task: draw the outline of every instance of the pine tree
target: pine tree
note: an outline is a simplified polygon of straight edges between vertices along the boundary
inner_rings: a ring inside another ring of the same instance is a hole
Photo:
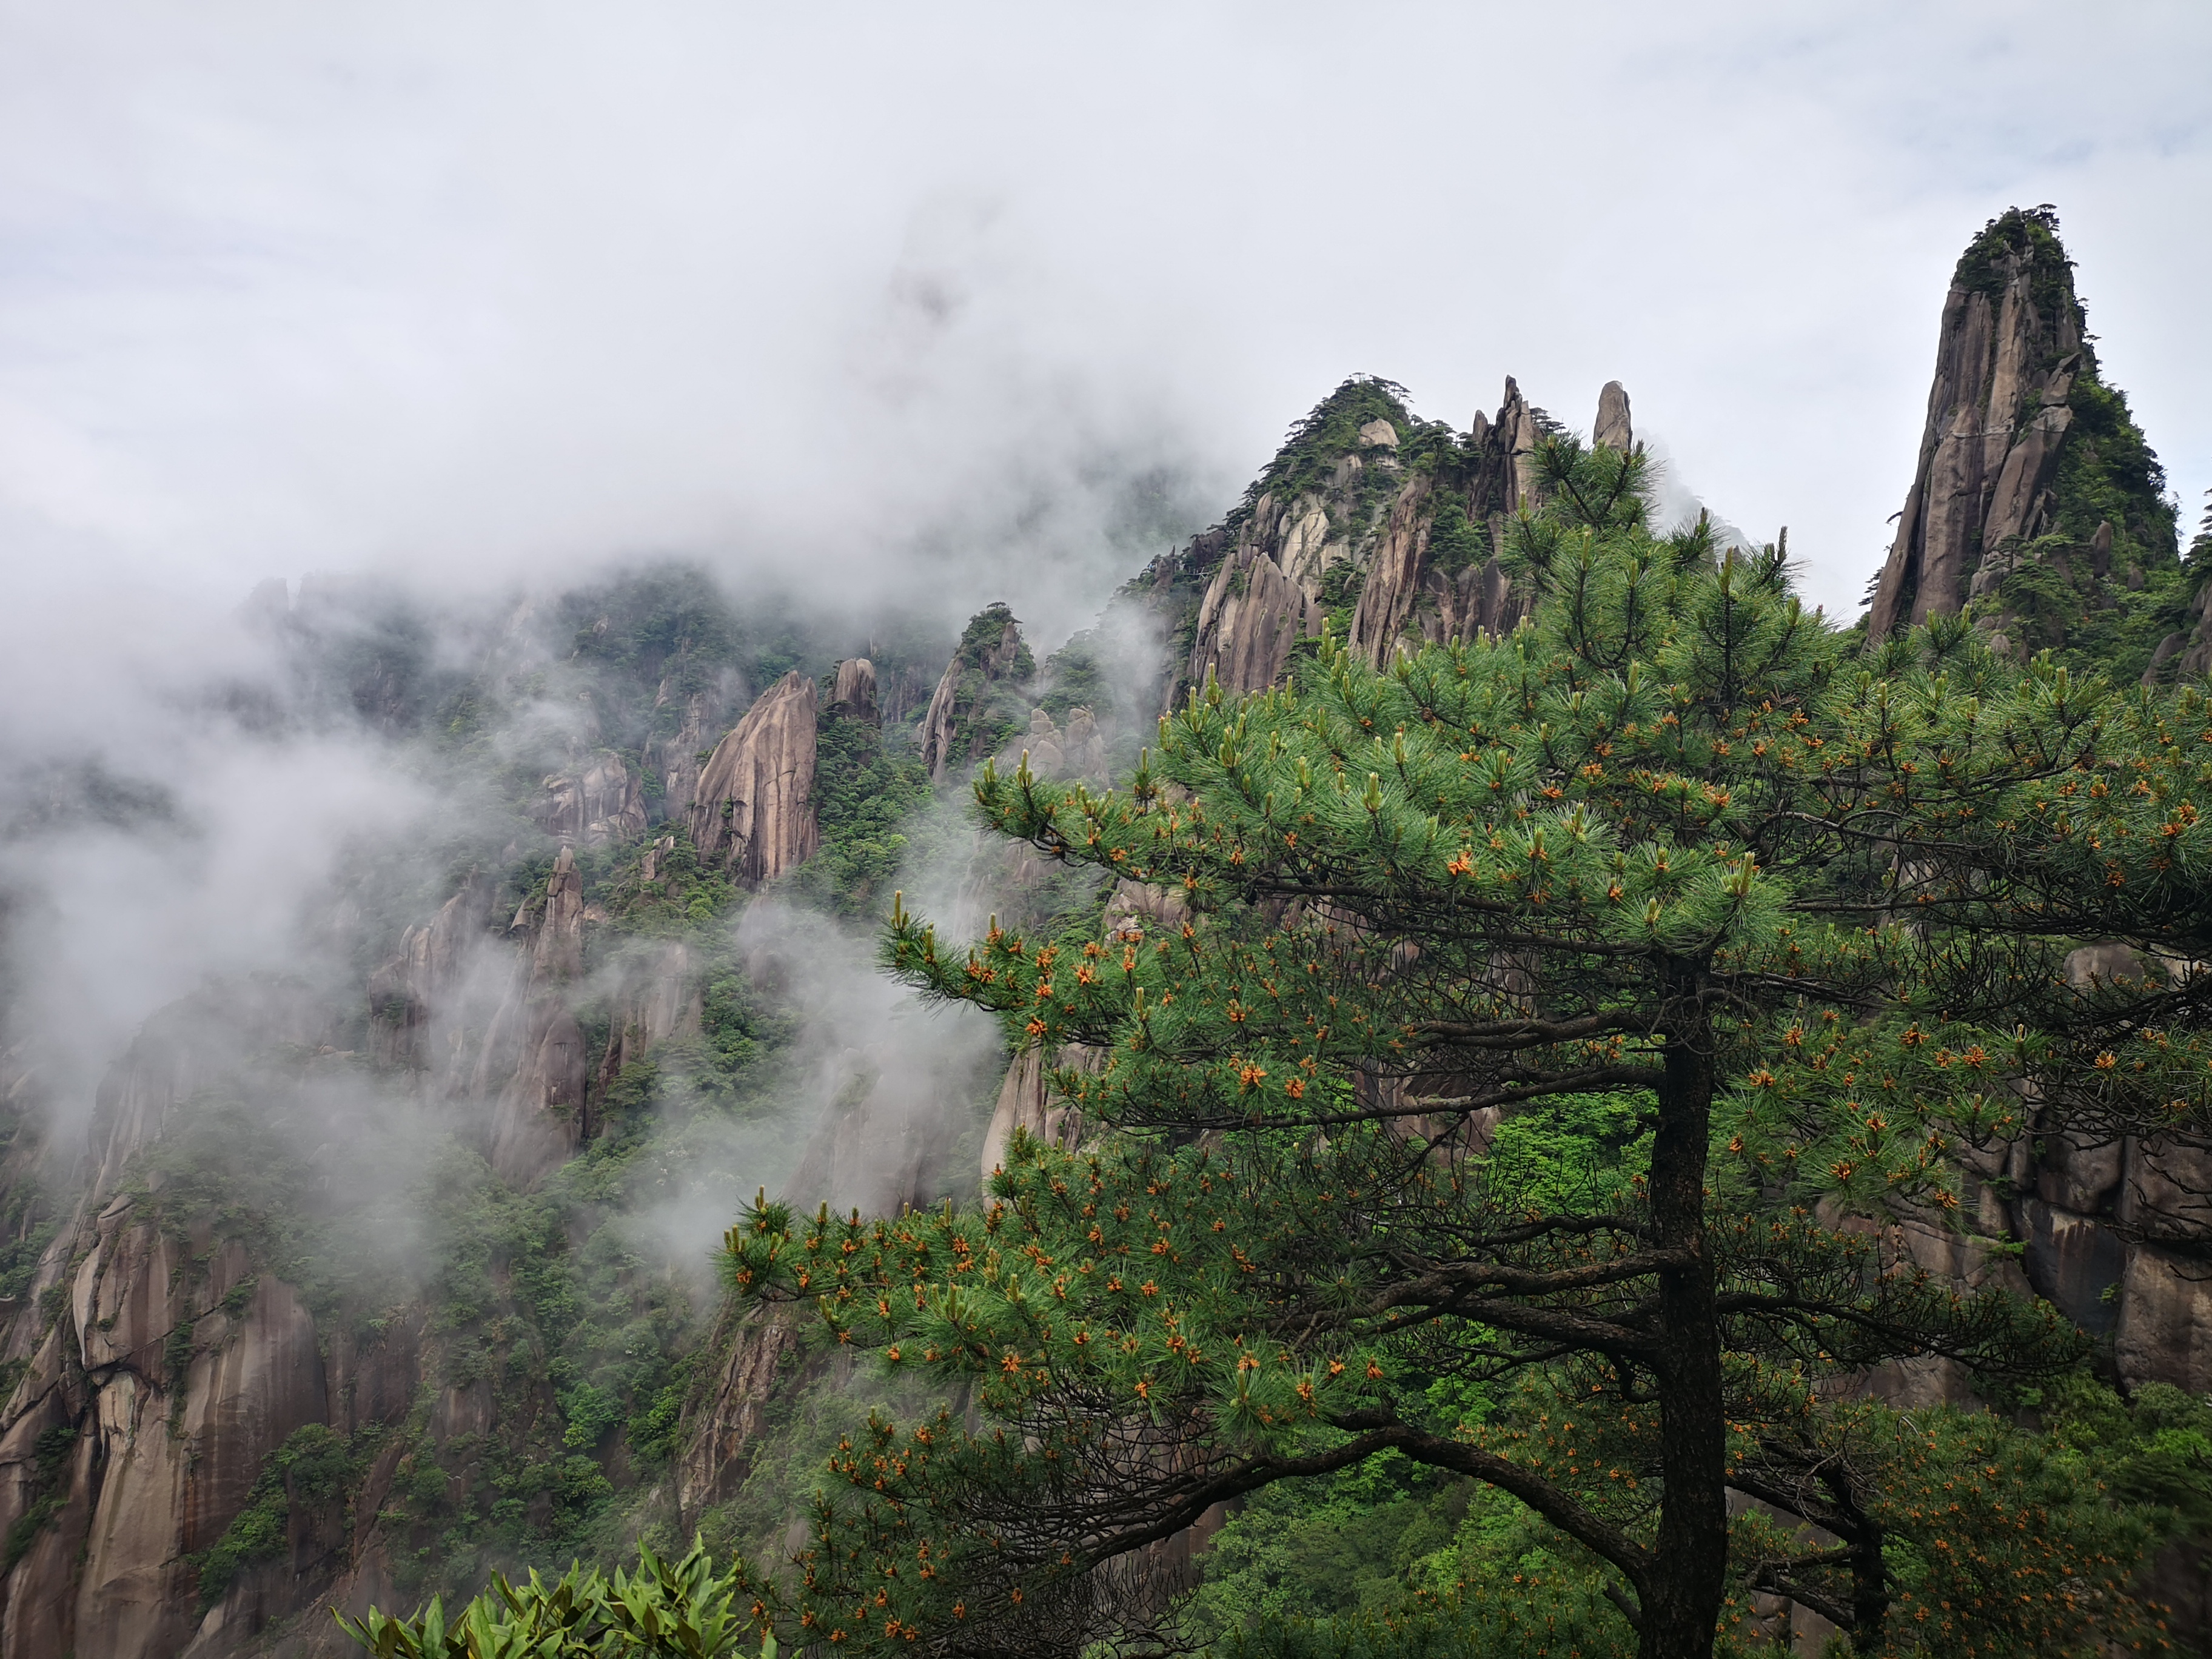
[[[1837,1394],[1838,1382],[1913,1355],[1960,1361],[1989,1388],[2039,1377],[2079,1357],[2080,1337],[2047,1306],[1918,1266],[1911,1246],[1974,1233],[1976,1184],[2021,1138],[2058,1129],[2189,1136],[2212,1120],[2199,987],[2173,964],[2204,955],[2208,835],[2191,801],[2212,778],[2204,699],[2154,697],[1990,655],[1966,617],[1942,618],[1859,659],[1791,592],[1784,550],[1718,550],[1705,526],[1662,536],[1646,523],[1645,460],[1558,439],[1540,454],[1549,507],[1511,526],[1512,555],[1542,603],[1510,638],[1429,648],[1375,672],[1326,640],[1291,688],[1240,700],[1194,692],[1127,787],[1104,793],[987,769],[975,793],[1000,832],[1153,895],[1107,907],[1105,928],[951,946],[900,910],[885,941],[891,967],[933,994],[984,1006],[1066,1065],[1054,1080],[1103,1136],[1075,1156],[1018,1141],[981,1210],[811,1222],[764,1200],[729,1237],[729,1273],[746,1296],[814,1298],[839,1337],[938,1384],[969,1384],[980,1428],[950,1413],[842,1448],[809,1555],[799,1615],[809,1638],[945,1654],[1073,1652],[1158,1611],[1146,1564],[1214,1504],[1391,1451],[1510,1492],[1596,1562],[1644,1659],[1705,1656],[1753,1589],[1790,1595],[1852,1631],[1861,1650],[2066,1652],[2127,1628],[2124,1550],[2087,1577],[2049,1529],[2004,1556],[2023,1595],[2058,1595],[2032,1632],[1947,1603],[1943,1631],[1898,1614],[1906,1526],[1891,1502],[1927,1455]],[[1620,1109],[1620,1156],[1567,1170],[1490,1154],[1506,1117],[1594,1099]],[[2065,958],[2087,940],[2130,943],[2151,969],[2075,988]],[[1731,1566],[1730,1488],[1783,1517],[1742,1526]]]

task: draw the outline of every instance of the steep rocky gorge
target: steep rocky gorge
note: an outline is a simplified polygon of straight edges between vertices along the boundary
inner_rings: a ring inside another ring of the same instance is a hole
[[[1559,426],[1514,382],[1463,431],[1413,416],[1399,387],[1361,377],[1317,405],[1225,519],[1139,574],[1099,625],[1040,660],[1002,604],[925,647],[747,612],[694,574],[661,568],[518,607],[471,639],[468,667],[423,647],[376,592],[337,582],[257,592],[253,611],[292,663],[297,705],[416,748],[490,801],[397,880],[366,855],[321,924],[333,973],[231,977],[155,1015],[109,1069],[88,1118],[47,1095],[33,1041],[0,1053],[0,1215],[9,1224],[0,1304],[0,1659],[343,1651],[324,1609],[408,1602],[507,1565],[692,1531],[749,1547],[783,1534],[774,1460],[798,1461],[825,1379],[857,1387],[794,1318],[730,1314],[641,1217],[735,1209],[734,1173],[762,1170],[794,1198],[880,1212],[974,1191],[1016,1127],[1072,1146],[1084,1133],[1034,1051],[901,1069],[856,1037],[809,1045],[865,957],[811,963],[809,933],[873,915],[928,854],[967,911],[1129,926],[1182,918],[1174,895],[1077,888],[1022,854],[979,854],[947,828],[974,766],[1026,753],[1041,775],[1105,780],[1128,767],[1158,712],[1209,680],[1236,694],[1278,684],[1326,628],[1373,664],[1428,642],[1510,634],[1530,603],[1506,545],[1511,516],[1540,496],[1536,443]],[[2212,665],[2205,593],[2182,564],[2155,461],[2097,362],[2053,225],[2032,212],[1997,220],[1969,250],[1945,303],[1925,439],[1867,623],[1873,637],[1969,603],[2008,649],[2124,650],[2124,672],[2166,680]],[[1935,1227],[1901,1230],[1899,1246],[1954,1276],[2016,1275],[2109,1343],[2116,1376],[2212,1392],[2212,1173],[2198,1155],[2131,1139],[2100,1146],[2027,1137],[1982,1161],[1976,1195],[1984,1244]],[[1617,382],[1599,392],[1591,442],[1632,450],[1630,400]],[[1957,1395],[1957,1377],[1937,1368],[1878,1383],[1903,1400]],[[2090,947],[2073,964],[2083,976],[2141,971],[2124,954]]]

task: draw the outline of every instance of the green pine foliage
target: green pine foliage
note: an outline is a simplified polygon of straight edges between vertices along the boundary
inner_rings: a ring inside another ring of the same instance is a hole
[[[887,734],[877,722],[831,714],[818,726],[816,801],[820,842],[817,850],[793,876],[792,885],[817,907],[844,917],[873,916],[881,910],[890,885],[905,861],[915,819],[934,799],[929,772],[902,743],[903,733]]]
[[[2058,232],[2054,210],[2011,210],[1990,222],[1962,257],[1954,280],[1996,302],[2016,264],[2027,273],[2029,300],[2045,325],[2063,314],[2080,343],[2067,401],[2072,417],[2051,483],[2051,508],[2042,533],[2030,543],[2002,550],[2014,561],[1997,592],[2013,643],[2028,655],[2047,648],[2078,672],[2106,672],[2124,685],[2146,672],[2161,640],[2186,628],[2185,613],[2198,586],[2179,558],[2176,511],[2163,470],[2119,389],[2106,383]],[[2059,368],[2057,330],[2047,328],[2046,358],[2023,366],[2032,374]],[[2103,524],[2112,527],[2107,571],[2095,569],[2091,544]],[[2018,416],[2023,427],[2040,413],[2032,398]]]
[[[1431,524],[1428,550],[1432,567],[1448,575],[1455,575],[1468,568],[1482,565],[1492,556],[1488,535],[1469,520],[1464,503],[1455,495],[1447,495],[1440,499]]]
[[[1359,428],[1378,419],[1390,422],[1403,441],[1418,423],[1407,410],[1405,387],[1371,375],[1351,376],[1291,427],[1276,456],[1248,488],[1240,506],[1231,514],[1224,526],[1231,538],[1264,495],[1283,501],[1322,488],[1329,480],[1340,458],[1358,449]]]
[[[1930,1274],[1852,1215],[1982,1243],[1962,1197],[1959,1153],[2060,1127],[2201,1139],[2212,1121],[2207,1042],[2173,981],[2069,985],[2062,962],[2083,939],[2128,940],[2153,962],[2201,957],[2211,838],[2191,800],[2212,775],[2203,697],[2124,694],[2051,661],[2004,662],[1952,617],[1857,658],[1794,596],[1780,553],[1720,552],[1704,527],[1660,537],[1645,523],[1642,459],[1553,439],[1540,453],[1552,507],[1513,525],[1511,554],[1542,599],[1517,635],[1425,650],[1376,673],[1328,646],[1285,689],[1239,701],[1195,692],[1126,787],[1103,792],[987,767],[975,788],[986,820],[1048,859],[1181,893],[1189,921],[954,943],[895,911],[886,957],[915,985],[998,1012],[1017,1042],[1092,1054],[1054,1085],[1109,1134],[1075,1155],[1018,1140],[981,1206],[869,1222],[757,1204],[727,1242],[732,1285],[745,1297],[811,1302],[835,1336],[928,1388],[967,1388],[976,1417],[878,1418],[832,1461],[793,1616],[805,1640],[944,1654],[1057,1650],[1154,1628],[1170,1605],[1142,1551],[1222,1503],[1395,1455],[1524,1510],[1648,1659],[1676,1659],[1753,1635],[1751,1597],[1784,1594],[1854,1632],[1860,1652],[2084,1653],[2148,1640],[2124,1587],[2155,1531],[2147,1505],[2081,1502],[2078,1470],[2001,1428],[1897,1419],[1840,1402],[1832,1384],[1892,1358],[1950,1358],[1995,1388],[2035,1389],[2075,1364],[2083,1344],[2049,1309]],[[2004,1598],[1966,1595],[1944,1550],[2008,1584]],[[1730,1519],[1731,1492],[1778,1517],[1765,1534]],[[1530,1153],[1565,1133],[1587,1152],[1565,1166]]]
[[[951,763],[960,767],[1000,750],[1026,727],[1030,707],[1023,692],[1036,675],[1035,656],[1026,642],[1018,641],[1010,652],[1006,645],[1019,623],[1007,605],[996,602],[977,614],[966,626],[953,655],[955,685],[952,703],[953,723],[946,750]]]
[[[203,1612],[220,1601],[239,1572],[252,1563],[283,1556],[289,1548],[289,1527],[295,1505],[332,1509],[343,1504],[349,1483],[359,1476],[361,1454],[372,1447],[378,1437],[369,1436],[358,1446],[324,1425],[310,1424],[295,1430],[264,1462],[244,1506],[217,1541],[194,1559]]]

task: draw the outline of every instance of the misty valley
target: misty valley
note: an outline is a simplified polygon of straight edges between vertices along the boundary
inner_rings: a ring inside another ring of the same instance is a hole
[[[1389,380],[1343,380],[1210,528],[1155,493],[1125,517],[1126,578],[1084,629],[1044,639],[989,592],[951,595],[949,616],[790,585],[744,591],[696,560],[635,558],[574,583],[459,598],[362,574],[265,582],[170,680],[143,692],[151,738],[16,764],[2,800],[7,1021],[0,1062],[0,1654],[6,1659],[882,1653],[963,1656],[2082,1655],[2202,1652],[2212,1636],[2212,528],[2191,538],[2123,392],[2106,382],[2050,210],[1993,220],[1955,268],[1916,474],[1857,618],[1803,603],[1790,556],[1668,499],[1618,382],[1579,426],[1505,389],[1465,427],[1417,416]]]

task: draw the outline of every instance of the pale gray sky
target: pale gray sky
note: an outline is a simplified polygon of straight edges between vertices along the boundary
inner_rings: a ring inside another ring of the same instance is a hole
[[[1072,626],[1120,559],[1097,548],[1095,486],[1127,467],[1176,465],[1224,507],[1298,414],[1352,370],[1403,381],[1422,412],[1463,425],[1513,372],[1534,399],[1581,425],[1604,379],[1620,377],[1686,485],[1755,535],[1788,522],[1817,599],[1852,611],[1907,483],[1948,270],[1983,221],[2010,204],[2056,203],[2112,376],[2127,390],[2190,508],[2212,478],[2212,351],[2203,321],[2212,179],[2207,128],[2212,6],[2172,4],[1160,4],[340,3],[0,3],[0,560],[76,617],[115,582],[228,601],[261,574],[379,565],[472,584],[659,549],[863,589],[926,574],[972,609],[993,582]]]

